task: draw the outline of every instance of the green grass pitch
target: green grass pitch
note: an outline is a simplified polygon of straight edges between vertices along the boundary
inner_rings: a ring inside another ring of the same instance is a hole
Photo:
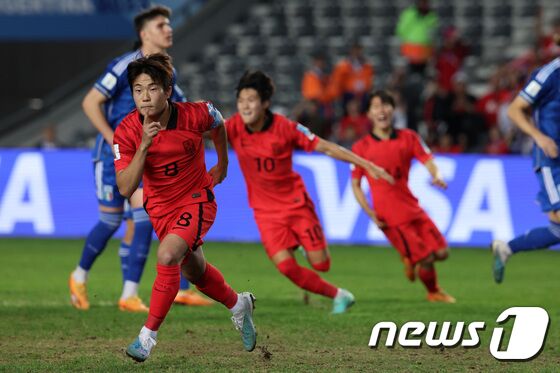
[[[518,255],[509,262],[503,285],[494,285],[491,275],[491,255],[488,250],[453,249],[449,261],[438,265],[439,280],[443,288],[458,299],[458,304],[429,304],[420,283],[409,283],[404,277],[401,264],[395,251],[389,248],[332,246],[332,270],[324,278],[355,293],[357,303],[347,314],[330,316],[331,301],[312,294],[309,305],[303,305],[303,293],[275,270],[259,244],[207,243],[204,248],[206,257],[221,270],[228,281],[238,291],[251,290],[257,298],[255,320],[259,335],[256,350],[250,354],[243,350],[239,336],[231,324],[229,312],[220,305],[201,308],[174,306],[160,331],[158,343],[149,360],[140,365],[125,357],[124,348],[137,334],[145,319],[145,315],[121,313],[116,305],[122,287],[116,241],[112,241],[91,272],[88,286],[92,308],[85,313],[70,307],[67,286],[68,275],[78,261],[82,244],[81,240],[48,240],[2,239],[0,246],[0,371],[44,372],[83,371],[121,372],[130,371],[163,372],[267,371],[452,372],[525,372],[530,371],[555,372],[560,368],[560,275],[558,269],[559,252],[542,251]],[[368,343],[372,327],[379,321],[393,321],[400,325],[409,320],[432,321],[486,321],[486,330],[480,333],[482,342],[479,348],[434,348],[405,349],[400,347],[369,349]],[[489,341],[497,316],[511,306],[542,306],[548,311],[551,321],[544,351],[536,358],[528,362],[499,362],[489,353]],[[155,244],[141,284],[141,297],[147,301],[155,274]]]

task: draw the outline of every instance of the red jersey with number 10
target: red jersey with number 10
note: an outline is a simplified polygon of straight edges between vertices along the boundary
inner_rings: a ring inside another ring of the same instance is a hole
[[[161,217],[175,210],[178,206],[208,201],[211,195],[207,190],[212,187],[212,179],[206,170],[202,133],[216,127],[222,122],[220,113],[209,102],[193,103],[171,103],[171,113],[167,128],[159,132],[154,138],[145,160],[143,177],[144,189],[144,205],[150,217]],[[117,173],[128,167],[141,143],[143,131],[143,117],[134,109],[123,120],[115,131],[114,140],[115,166]]]
[[[383,168],[395,178],[394,186],[381,179],[374,179],[361,167],[353,167],[352,177],[359,180],[365,175],[369,183],[373,201],[373,207],[378,217],[390,227],[414,220],[424,213],[408,186],[408,178],[412,160],[415,158],[424,164],[433,157],[429,149],[414,131],[406,129],[400,130],[394,129],[389,139],[381,139],[371,133],[356,142],[352,148],[353,152]]]
[[[237,156],[247,187],[250,206],[257,212],[275,212],[304,206],[307,198],[305,187],[300,175],[293,170],[292,154],[295,149],[302,149],[308,152],[313,151],[320,140],[308,128],[281,115],[268,113],[263,130],[253,133],[243,123],[241,116],[237,113],[225,122],[229,141]]]

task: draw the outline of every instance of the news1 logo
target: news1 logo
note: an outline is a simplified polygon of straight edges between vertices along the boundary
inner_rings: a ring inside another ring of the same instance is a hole
[[[502,312],[495,321],[499,324],[506,324],[510,319],[514,318],[512,329],[507,346],[502,346],[504,339],[504,328],[496,326],[493,330],[489,350],[494,358],[505,361],[522,361],[531,359],[537,356],[543,349],[549,326],[549,315],[545,309],[538,307],[511,307]],[[368,345],[373,348],[377,348],[382,330],[387,330],[387,338],[384,346],[394,347],[396,338],[399,345],[406,348],[413,347],[422,347],[422,337],[428,347],[455,347],[459,345],[466,347],[480,347],[479,331],[485,330],[485,321],[475,321],[468,324],[466,328],[467,335],[464,336],[465,322],[455,322],[453,333],[449,333],[452,327],[452,322],[443,322],[438,336],[438,322],[429,322],[427,328],[425,323],[418,321],[410,321],[404,324],[399,331],[395,323],[388,321],[378,322],[373,328]]]

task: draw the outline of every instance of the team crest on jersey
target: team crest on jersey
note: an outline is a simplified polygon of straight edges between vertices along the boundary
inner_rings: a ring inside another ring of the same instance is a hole
[[[113,191],[113,187],[109,185],[105,185],[103,189],[103,199],[106,201],[113,201],[114,197]]]
[[[191,154],[195,151],[196,147],[196,146],[193,140],[192,139],[188,139],[184,141],[183,144],[184,149],[187,154]]]
[[[282,151],[282,146],[281,144],[277,142],[274,142],[270,144],[270,145],[273,155],[280,155]]]
[[[296,129],[305,135],[310,141],[314,140],[315,136],[307,127],[299,123],[298,123],[296,127]]]

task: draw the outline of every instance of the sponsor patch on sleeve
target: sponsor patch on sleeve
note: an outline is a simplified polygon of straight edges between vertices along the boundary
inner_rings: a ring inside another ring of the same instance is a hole
[[[111,90],[114,88],[117,82],[117,78],[112,74],[111,73],[107,73],[103,78],[101,81],[101,85],[105,88],[110,91]]]
[[[311,132],[308,128],[303,125],[299,123],[298,123],[296,127],[297,130],[302,133],[311,141],[313,141],[315,138],[315,134]]]
[[[206,102],[208,113],[212,116],[213,120],[213,122],[211,126],[211,130],[217,127],[223,123],[223,119],[222,115],[219,110],[215,108],[215,107],[212,103],[208,102]]]
[[[525,93],[534,98],[538,93],[541,89],[541,85],[537,82],[534,80],[530,82],[525,89],[524,88]]]
[[[115,160],[120,160],[121,157],[119,149],[119,145],[118,144],[114,144],[113,147],[114,148]]]

